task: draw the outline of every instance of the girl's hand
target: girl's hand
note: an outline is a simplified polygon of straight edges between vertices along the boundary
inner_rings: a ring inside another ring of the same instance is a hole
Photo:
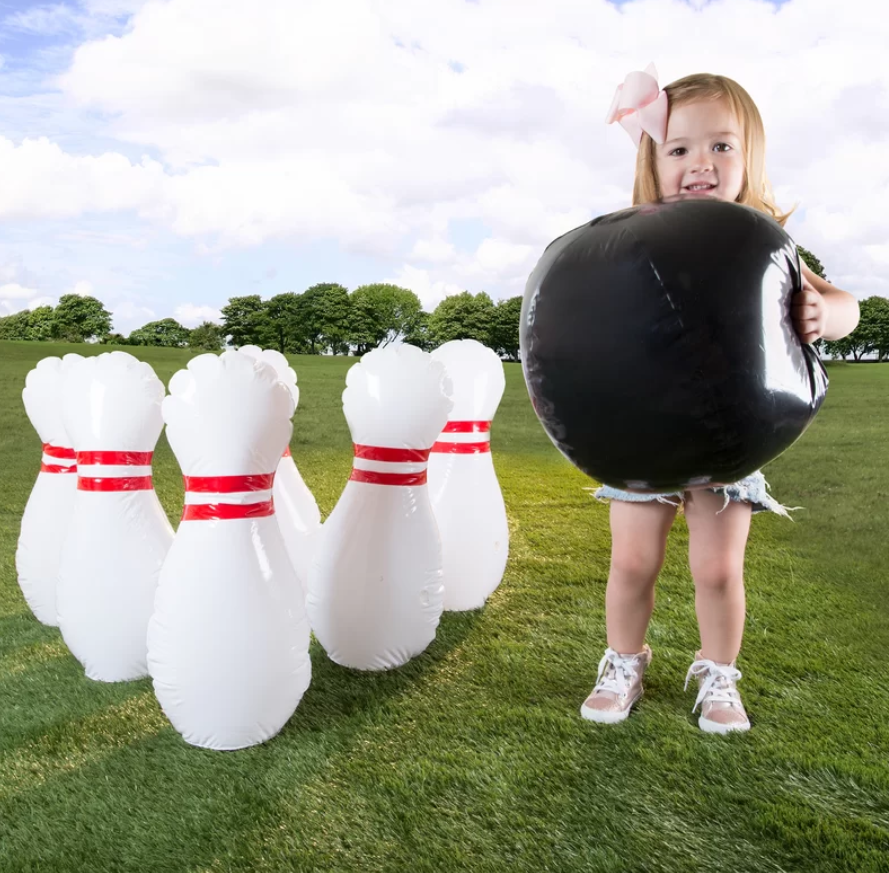
[[[808,344],[812,343],[824,335],[827,321],[827,304],[823,297],[803,275],[802,280],[802,290],[792,298],[791,313],[793,325],[801,341]]]

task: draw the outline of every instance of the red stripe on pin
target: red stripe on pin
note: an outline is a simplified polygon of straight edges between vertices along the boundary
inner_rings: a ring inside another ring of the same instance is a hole
[[[147,490],[151,490],[153,485],[151,476],[131,477],[87,477],[79,476],[77,487],[79,491],[104,492],[113,492]]]
[[[270,500],[247,504],[227,504],[223,503],[197,504],[186,504],[183,510],[182,521],[230,520],[260,518],[274,515],[274,501]]]
[[[185,490],[190,492],[207,493],[228,493],[262,491],[272,489],[274,481],[275,472],[265,474],[253,474],[230,476],[200,477],[192,476],[183,476]]]
[[[355,457],[364,460],[394,463],[415,463],[428,461],[430,449],[410,449],[369,446],[354,444]]]
[[[491,421],[451,421],[447,423],[442,432],[445,433],[486,433],[490,431],[491,427]]]
[[[119,451],[78,451],[76,457],[78,465],[82,466],[105,465],[138,466],[146,466],[152,463],[153,452]]]
[[[412,486],[425,485],[427,481],[427,470],[413,473],[386,473],[361,469],[354,467],[349,480],[369,484],[395,486]]]
[[[57,474],[72,473],[77,473],[77,468],[76,464],[70,466],[56,465],[49,465],[41,462],[40,472],[45,473]]]
[[[431,451],[435,453],[456,454],[472,454],[489,453],[491,450],[489,441],[483,442],[436,442],[433,446]]]
[[[291,450],[289,446],[284,450],[283,457],[291,457]]]
[[[73,448],[66,448],[52,445],[48,443],[44,443],[42,447],[43,453],[50,457],[63,460],[76,460],[76,454]]]

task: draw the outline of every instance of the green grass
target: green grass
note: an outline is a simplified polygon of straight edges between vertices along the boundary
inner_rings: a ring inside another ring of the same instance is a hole
[[[512,526],[511,554],[504,581],[483,610],[467,615],[445,615],[431,649],[401,669],[380,675],[355,673],[333,665],[313,642],[313,684],[283,733],[265,745],[232,754],[189,748],[164,719],[147,680],[110,685],[89,682],[54,630],[41,625],[29,614],[15,580],[14,551],[21,515],[39,463],[39,444],[19,398],[25,375],[40,357],[72,350],[70,346],[0,343],[0,872],[21,871],[507,871],[864,871],[889,870],[889,595],[887,589],[889,510],[889,366],[832,365],[830,392],[822,412],[802,440],[764,471],[778,500],[803,507],[794,523],[768,514],[754,518],[747,562],[748,618],[740,685],[754,728],[749,734],[720,737],[700,733],[682,682],[698,642],[687,556],[687,530],[681,516],[673,530],[649,638],[655,654],[641,705],[624,726],[608,728],[585,723],[578,713],[604,646],[604,594],[609,562],[608,508],[590,497],[591,482],[557,455],[532,414],[518,365],[507,365],[507,391],[495,422],[492,444]],[[347,359],[293,358],[302,392],[292,444],[294,457],[325,515],[334,507],[351,465],[350,438],[339,406]],[[178,518],[182,496],[178,467],[162,437],[155,464],[158,493],[172,520]],[[186,351],[137,349],[165,381],[190,358]]]

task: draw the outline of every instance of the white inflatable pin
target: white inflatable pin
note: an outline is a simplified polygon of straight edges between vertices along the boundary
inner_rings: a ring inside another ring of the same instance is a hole
[[[309,630],[302,594],[275,515],[273,492],[276,469],[292,434],[293,396],[271,365],[236,351],[197,356],[172,377],[163,409],[168,439],[185,476],[185,505],[174,543],[162,570],[148,634],[149,665],[157,700],[177,731],[192,745],[219,750],[232,750],[258,744],[277,734],[294,712],[310,683]]]
[[[65,372],[62,382],[64,424],[76,451],[77,489],[72,518],[61,556],[57,594],[58,620],[63,639],[90,679],[112,682],[136,679],[147,675],[146,630],[153,606],[158,575],[173,538],[173,531],[154,491],[151,465],[154,450],[163,426],[161,409],[165,388],[149,365],[128,354],[116,351],[76,361]]]
[[[83,360],[79,354],[67,354],[64,358],[48,357],[41,360],[28,374],[22,395],[26,413],[43,443],[41,467],[23,514],[15,561],[19,584],[27,603],[38,620],[49,626],[58,626],[56,592],[61,550],[71,519],[77,485],[75,453],[62,419],[60,387],[63,374],[74,361]]]
[[[444,607],[446,611],[462,611],[480,608],[502,581],[508,556],[509,532],[505,504],[492,460],[490,434],[492,422],[505,390],[505,376],[502,362],[493,350],[474,340],[458,340],[444,344],[432,352],[432,357],[445,365],[454,387],[454,406],[444,430],[432,448],[428,472],[430,496],[441,535],[443,551]]]
[[[426,485],[428,453],[452,406],[451,387],[443,365],[411,345],[392,345],[369,352],[347,374],[342,406],[354,441],[353,472],[340,499],[324,525],[310,573],[307,606],[312,629],[332,661],[356,669],[377,670],[398,667],[426,649],[434,638],[443,608],[441,544]]]

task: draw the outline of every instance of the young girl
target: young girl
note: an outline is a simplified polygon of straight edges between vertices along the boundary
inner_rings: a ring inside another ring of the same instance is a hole
[[[742,677],[736,666],[745,621],[744,560],[752,513],[770,511],[787,516],[787,510],[771,497],[761,471],[727,487],[648,496],[603,486],[595,497],[611,501],[612,557],[606,593],[607,647],[599,665],[597,684],[580,709],[584,718],[605,724],[623,721],[642,693],[642,676],[652,657],[644,640],[654,605],[654,586],[664,561],[667,536],[680,508],[684,510],[689,532],[689,563],[694,582],[701,643],[685,680],[697,677],[700,688],[692,712],[701,707],[699,726],[708,733],[747,730],[750,726],[735,683]],[[713,197],[757,208],[784,225],[790,215],[777,209],[765,169],[765,138],[760,113],[747,92],[733,80],[718,75],[694,74],[659,90],[653,65],[643,73],[631,73],[616,94],[606,123],[618,120],[630,134],[638,148],[632,205],[673,197]],[[802,262],[802,291],[792,299],[792,321],[802,343],[843,338],[856,327],[860,313],[856,298],[819,278]]]

